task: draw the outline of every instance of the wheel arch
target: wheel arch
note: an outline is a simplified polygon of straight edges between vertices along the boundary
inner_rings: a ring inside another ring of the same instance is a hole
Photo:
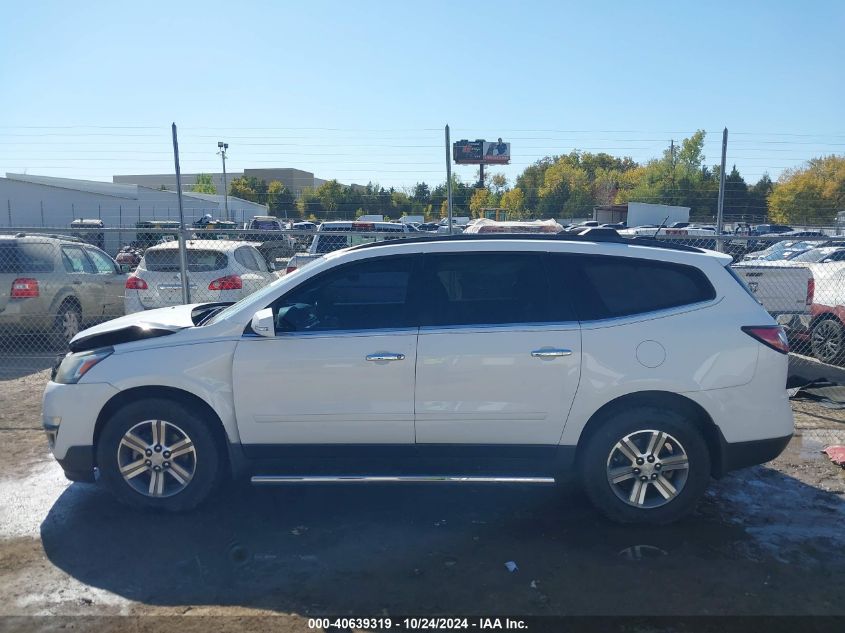
[[[222,421],[214,409],[205,400],[193,393],[179,388],[164,386],[143,386],[123,390],[114,395],[105,405],[100,412],[95,423],[93,442],[94,451],[95,455],[101,433],[109,419],[119,410],[128,404],[153,398],[159,398],[168,399],[184,405],[192,411],[199,412],[205,419],[210,421],[210,428],[226,468],[235,474],[243,467],[243,459],[236,450],[234,445],[229,439]]]
[[[603,405],[588,420],[581,433],[576,446],[575,460],[577,464],[586,442],[601,426],[604,422],[617,413],[637,407],[651,406],[680,413],[694,424],[704,437],[711,460],[711,475],[718,478],[723,472],[723,441],[721,433],[709,414],[701,405],[686,397],[677,393],[660,391],[640,391],[621,396]]]
[[[54,317],[58,315],[59,311],[64,304],[73,304],[79,311],[80,315],[83,315],[82,304],[78,297],[69,289],[61,289],[54,297],[50,310],[50,314]]]

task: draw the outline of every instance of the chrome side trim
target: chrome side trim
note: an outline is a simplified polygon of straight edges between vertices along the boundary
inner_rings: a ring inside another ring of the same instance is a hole
[[[406,476],[359,476],[355,475],[321,476],[265,475],[251,476],[251,483],[255,485],[271,485],[321,483],[464,483],[474,484],[479,483],[493,483],[530,484],[553,485],[555,482],[553,477],[521,477],[473,476],[451,475],[444,476],[430,475]]]
[[[420,335],[425,334],[447,333],[457,331],[469,333],[475,331],[484,333],[487,332],[515,332],[528,331],[532,332],[541,331],[562,331],[577,330],[581,327],[579,321],[568,321],[566,322],[536,322],[509,324],[477,324],[442,326],[422,326],[419,330]]]

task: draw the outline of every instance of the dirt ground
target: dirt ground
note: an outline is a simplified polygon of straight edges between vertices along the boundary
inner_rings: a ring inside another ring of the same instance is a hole
[[[594,512],[576,488],[562,492],[551,487],[424,486],[257,488],[233,484],[199,512],[185,516],[142,514],[121,508],[97,485],[68,483],[50,456],[39,425],[40,397],[48,373],[37,362],[0,383],[0,433],[5,451],[0,467],[0,616],[169,615],[177,614],[231,616],[232,630],[250,630],[248,615],[283,615],[274,630],[305,630],[308,617],[325,614],[379,617],[392,614],[657,615],[758,614],[845,615],[845,472],[819,453],[826,444],[845,443],[845,413],[800,401],[794,404],[798,432],[786,452],[771,464],[734,473],[714,483],[693,516],[668,527],[624,527],[610,524]],[[62,619],[0,618],[0,629],[65,628],[48,624]],[[103,620],[98,628],[120,630],[120,620]],[[511,560],[519,569],[510,573],[505,564]]]

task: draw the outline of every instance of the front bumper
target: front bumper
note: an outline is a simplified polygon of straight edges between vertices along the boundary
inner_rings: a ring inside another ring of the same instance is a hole
[[[66,385],[50,381],[45,389],[42,404],[42,424],[52,453],[64,470],[68,478],[75,481],[92,481],[94,476],[94,435],[97,418],[105,405],[119,391],[108,383],[76,384]]]

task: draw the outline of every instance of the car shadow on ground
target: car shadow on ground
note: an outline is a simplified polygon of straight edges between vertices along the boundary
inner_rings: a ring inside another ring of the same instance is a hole
[[[818,613],[840,610],[843,591],[842,557],[824,559],[824,533],[807,559],[803,547],[806,534],[785,532],[798,551],[797,558],[772,533],[762,539],[752,531],[802,511],[804,521],[819,522],[796,499],[840,513],[836,529],[841,529],[841,500],[762,466],[718,481],[693,515],[674,525],[659,527],[613,525],[597,514],[577,490],[531,487],[436,485],[331,486],[255,488],[233,483],[199,511],[187,515],[145,514],[119,506],[99,485],[72,484],[56,502],[41,526],[42,544],[50,562],[79,581],[148,605],[237,605],[305,615],[334,614],[596,614]],[[518,569],[509,572],[506,564],[512,561]]]

